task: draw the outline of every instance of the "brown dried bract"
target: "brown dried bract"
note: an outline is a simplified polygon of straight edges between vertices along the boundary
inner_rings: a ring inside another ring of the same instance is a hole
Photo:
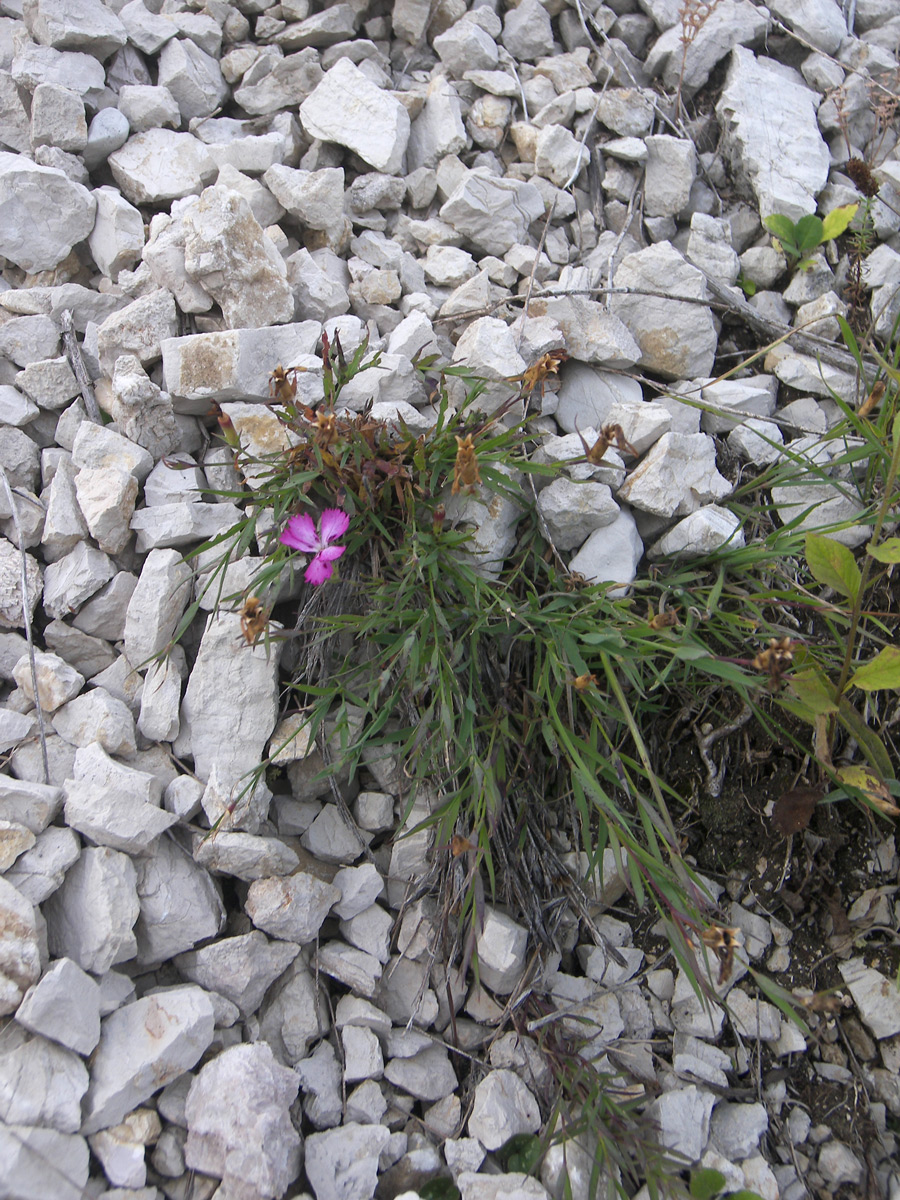
[[[786,837],[802,831],[807,827],[817,804],[823,795],[822,788],[811,786],[799,786],[784,792],[773,805],[772,822],[776,829]]]
[[[303,368],[293,367],[286,370],[280,364],[270,373],[269,386],[269,395],[277,403],[287,406],[291,405],[296,395],[297,387],[297,375]]]
[[[850,157],[845,164],[845,172],[862,195],[871,198],[877,196],[880,186],[871,169],[865,161],[856,157]]]
[[[452,496],[458,494],[463,486],[470,495],[481,481],[477,458],[471,433],[464,438],[455,437],[458,448],[454,468],[454,479],[451,491]]]
[[[568,360],[569,355],[563,348],[545,353],[529,368],[523,374],[508,378],[510,383],[521,382],[521,395],[527,395],[539,386],[543,397],[545,384],[550,375],[556,375],[561,364]]]
[[[886,389],[886,382],[883,380],[879,380],[873,386],[869,394],[858,410],[859,417],[867,417],[878,407],[882,400]]]
[[[573,679],[573,684],[576,690],[581,692],[585,691],[591,686],[596,684],[596,678],[594,674],[587,672]]]
[[[619,424],[610,424],[602,427],[600,434],[593,446],[589,447],[583,436],[579,433],[587,461],[596,466],[601,464],[608,449],[613,445],[619,450],[637,458],[637,452],[627,440],[622,429]]]
[[[676,627],[679,623],[677,613],[673,610],[664,610],[655,614],[649,613],[648,621],[650,628],[656,631],[666,628]]]
[[[735,949],[738,944],[738,929],[725,927],[713,924],[701,933],[701,940],[716,956],[720,965],[718,984],[724,983],[730,976],[733,968],[734,954]]]
[[[269,612],[257,596],[249,595],[240,611],[240,621],[242,634],[247,644],[251,646],[255,644],[266,628]]]
[[[788,637],[780,639],[770,639],[768,647],[758,653],[751,662],[752,667],[759,671],[766,672],[769,676],[769,687],[774,691],[778,689],[782,682],[784,672],[791,666],[793,659],[794,642]]]

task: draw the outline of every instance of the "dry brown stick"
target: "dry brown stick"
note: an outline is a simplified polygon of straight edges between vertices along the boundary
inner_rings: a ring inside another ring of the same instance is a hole
[[[80,347],[75,334],[71,311],[65,308],[60,314],[60,324],[64,348],[69,362],[80,388],[88,418],[96,424],[102,424],[102,417],[94,394],[91,380],[86,368]]]

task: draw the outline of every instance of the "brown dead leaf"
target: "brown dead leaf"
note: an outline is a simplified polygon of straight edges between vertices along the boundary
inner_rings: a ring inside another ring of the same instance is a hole
[[[821,787],[799,786],[784,792],[775,803],[772,814],[772,822],[776,829],[786,837],[802,831],[807,827],[815,808],[823,794]]]

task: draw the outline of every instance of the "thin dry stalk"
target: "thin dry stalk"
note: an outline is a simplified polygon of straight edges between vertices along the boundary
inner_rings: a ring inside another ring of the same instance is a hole
[[[688,50],[702,27],[719,4],[720,0],[685,0],[679,12],[682,29],[681,42],[682,50],[681,63],[676,96],[676,112],[683,112],[682,91]]]

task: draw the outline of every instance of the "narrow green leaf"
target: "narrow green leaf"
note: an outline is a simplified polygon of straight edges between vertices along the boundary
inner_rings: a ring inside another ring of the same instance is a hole
[[[858,203],[850,203],[836,208],[828,213],[822,222],[823,228],[822,240],[826,241],[836,238],[845,232],[856,213],[859,207]]]
[[[817,215],[807,215],[799,220],[795,226],[797,246],[803,254],[807,253],[820,245],[823,240],[823,222]]]
[[[877,561],[882,563],[889,564],[900,562],[900,538],[895,537],[888,539],[879,546],[871,546],[867,547],[868,554]]]
[[[790,218],[783,214],[772,214],[764,219],[763,223],[766,228],[784,242],[795,242],[795,227],[794,223]]]
[[[840,542],[825,536],[811,533],[806,535],[805,544],[805,554],[808,567],[817,581],[838,591],[852,602],[856,600],[861,580],[861,576],[852,552]]]
[[[866,723],[859,713],[846,698],[842,697],[839,704],[838,719],[847,731],[856,739],[871,765],[877,768],[883,779],[893,779],[896,773],[891,758],[882,740]]]
[[[853,332],[845,318],[838,314],[837,317],[842,336],[848,349],[862,372],[863,364],[857,341]]]
[[[689,1188],[690,1194],[693,1200],[710,1200],[725,1188],[726,1179],[722,1173],[711,1168],[702,1168],[691,1172]]]
[[[873,660],[860,666],[854,673],[850,680],[850,684],[866,691],[900,688],[900,647],[889,646],[883,648]]]

